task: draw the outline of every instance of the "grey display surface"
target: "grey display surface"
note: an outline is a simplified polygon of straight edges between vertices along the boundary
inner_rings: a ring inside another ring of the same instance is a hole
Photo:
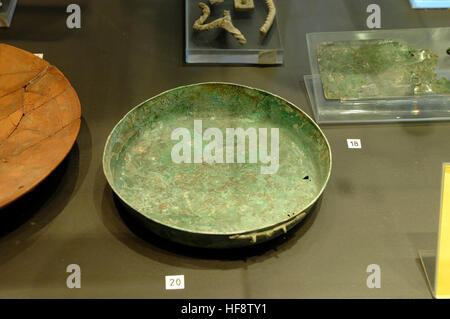
[[[442,162],[448,162],[450,157],[450,122],[321,126],[331,145],[333,156],[332,176],[319,205],[309,218],[286,236],[263,246],[247,250],[216,252],[188,249],[155,238],[130,221],[114,198],[102,172],[101,159],[106,138],[116,123],[135,105],[167,89],[196,82],[215,81],[233,82],[267,90],[290,100],[311,115],[311,110],[302,76],[310,73],[305,34],[309,32],[360,30],[366,28],[366,7],[374,1],[294,0],[278,0],[279,25],[285,50],[284,65],[276,67],[194,66],[184,64],[184,1],[151,0],[145,1],[78,1],[82,9],[82,27],[78,30],[66,29],[66,7],[72,1],[48,0],[44,1],[24,0],[18,3],[12,28],[0,30],[0,40],[35,53],[43,53],[45,58],[62,70],[76,89],[82,102],[83,121],[76,145],[61,166],[32,193],[0,212],[0,298],[338,298],[431,298],[418,255],[418,250],[435,248],[438,225]],[[450,24],[450,12],[446,10],[412,10],[407,0],[379,0],[383,28],[444,27]],[[66,266],[77,263],[81,268],[81,289],[68,289]],[[378,264],[381,268],[381,288],[369,289],[366,284],[369,264]],[[165,275],[185,275],[186,289],[165,291]],[[348,150],[346,139],[361,139],[362,150]]]

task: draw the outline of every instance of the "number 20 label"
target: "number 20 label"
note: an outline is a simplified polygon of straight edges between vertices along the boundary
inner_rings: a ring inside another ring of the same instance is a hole
[[[176,276],[165,276],[166,290],[172,290],[183,289],[185,288],[184,275],[178,275]]]
[[[347,139],[348,148],[351,149],[360,149],[362,148],[361,141],[360,139]]]

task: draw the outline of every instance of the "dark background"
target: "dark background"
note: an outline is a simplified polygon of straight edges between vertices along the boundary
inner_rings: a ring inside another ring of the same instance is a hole
[[[311,115],[311,111],[302,76],[310,73],[305,36],[306,32],[360,30],[366,29],[366,7],[375,1],[382,7],[382,28],[450,27],[450,10],[411,10],[408,0],[278,0],[279,25],[285,50],[285,65],[276,67],[230,66],[193,66],[184,64],[184,0],[114,0],[76,1],[82,7],[82,28],[77,30],[66,29],[66,6],[74,1],[56,0],[50,1],[20,0],[10,29],[0,29],[0,40],[35,53],[44,53],[44,58],[61,69],[78,92],[82,105],[83,118],[80,134],[71,153],[55,172],[34,191],[0,212],[0,298],[117,298],[375,298],[430,298],[430,294],[418,258],[417,250],[435,247],[438,224],[442,161],[450,161],[450,122],[395,124],[321,126],[332,147],[334,161],[332,176],[321,202],[309,218],[286,236],[263,246],[245,250],[218,252],[189,249],[168,243],[144,232],[124,214],[120,205],[116,202],[102,172],[101,159],[106,138],[116,123],[135,105],[165,90],[192,83],[208,81],[233,82],[267,90],[288,99]],[[66,286],[66,266],[73,263],[81,265],[83,288],[70,290]],[[381,265],[382,285],[381,289],[368,289],[366,267],[370,264]],[[164,275],[180,275],[186,276],[186,290],[165,291]],[[363,150],[348,150],[346,138],[361,138]]]

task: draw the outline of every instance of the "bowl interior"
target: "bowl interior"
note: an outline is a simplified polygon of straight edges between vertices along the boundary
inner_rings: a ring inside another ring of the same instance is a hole
[[[167,226],[195,233],[220,234],[234,234],[265,229],[290,219],[313,204],[322,191],[329,177],[331,166],[330,149],[325,137],[308,116],[287,101],[264,91],[236,85],[220,83],[206,83],[177,88],[159,95],[134,108],[118,124],[109,137],[104,154],[104,168],[107,179],[118,196],[134,209],[148,218]]]

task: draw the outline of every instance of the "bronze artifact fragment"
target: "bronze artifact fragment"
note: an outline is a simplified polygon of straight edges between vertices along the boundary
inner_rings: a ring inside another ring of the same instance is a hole
[[[234,7],[236,11],[247,11],[252,10],[255,8],[254,1],[252,0],[234,0]]]
[[[248,41],[246,39],[242,34],[233,24],[231,18],[230,12],[228,10],[224,10],[224,16],[209,23],[205,24],[204,23],[209,17],[211,12],[209,6],[201,2],[200,1],[199,6],[202,10],[202,14],[199,19],[194,22],[193,29],[199,31],[206,31],[221,28],[225,30],[231,34],[237,39],[239,43],[244,44]]]
[[[268,14],[264,24],[261,26],[260,31],[261,35],[264,36],[266,35],[272,26],[274,19],[276,15],[276,8],[274,3],[273,0],[265,0],[268,10]]]
[[[318,45],[317,54],[321,80],[323,85],[324,94],[327,99],[372,98],[417,96],[435,94],[450,94],[450,80],[444,77],[438,78],[436,73],[438,61],[438,55],[430,50],[415,48],[393,40],[357,40],[351,41],[325,42]]]

